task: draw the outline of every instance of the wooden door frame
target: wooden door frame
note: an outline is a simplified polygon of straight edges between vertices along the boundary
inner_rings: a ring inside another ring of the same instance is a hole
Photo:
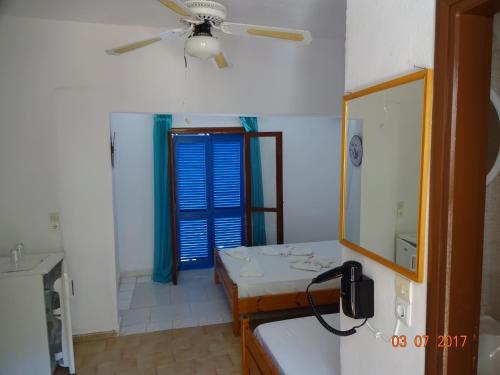
[[[284,225],[283,202],[283,162],[282,139],[282,132],[249,132],[245,134],[244,158],[245,162],[245,195],[246,229],[246,238],[247,246],[252,246],[252,212],[271,212],[276,213],[277,237],[277,244],[284,244]],[[260,138],[263,137],[270,137],[276,139],[276,148],[275,152],[276,164],[276,207],[252,207],[251,171],[250,150],[250,143],[252,138]]]
[[[484,230],[484,203],[486,168],[484,147],[486,139],[486,118],[490,87],[492,15],[500,11],[500,0],[438,0],[436,6],[436,30],[434,100],[432,134],[429,216],[427,308],[427,332],[429,343],[426,348],[426,375],[448,374],[474,374],[477,369],[477,360],[482,270],[482,250]],[[467,335],[466,347],[438,348],[438,337],[443,336]]]

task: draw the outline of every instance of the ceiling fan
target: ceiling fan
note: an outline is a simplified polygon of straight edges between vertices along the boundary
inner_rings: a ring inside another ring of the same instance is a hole
[[[149,45],[157,42],[187,36],[185,44],[185,52],[190,55],[205,60],[213,58],[219,69],[227,69],[230,65],[222,50],[220,42],[213,34],[214,30],[227,34],[260,37],[265,37],[294,42],[300,44],[309,44],[312,40],[310,31],[282,28],[225,22],[227,17],[227,8],[217,1],[209,0],[158,0],[164,5],[179,16],[184,28],[180,28],[168,30],[152,38],[139,41],[105,51],[112,55],[120,55]]]

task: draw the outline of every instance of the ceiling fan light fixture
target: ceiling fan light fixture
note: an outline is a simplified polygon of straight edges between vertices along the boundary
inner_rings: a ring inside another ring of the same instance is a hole
[[[187,39],[185,46],[186,53],[187,53],[191,56],[199,58],[205,60],[212,58],[218,55],[221,51],[221,47],[220,43],[218,39],[214,37],[206,35],[194,35]]]

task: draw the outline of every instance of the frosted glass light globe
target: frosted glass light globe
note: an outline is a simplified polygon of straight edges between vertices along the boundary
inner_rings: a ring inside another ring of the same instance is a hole
[[[215,38],[210,36],[200,35],[190,37],[186,42],[185,47],[186,52],[191,56],[206,60],[214,57],[220,53],[221,49],[219,40]]]

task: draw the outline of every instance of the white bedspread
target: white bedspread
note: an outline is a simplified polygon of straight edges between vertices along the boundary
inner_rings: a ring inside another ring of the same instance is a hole
[[[340,338],[325,330],[314,317],[306,317],[263,324],[257,327],[254,333],[274,361],[282,375],[303,375],[307,374],[322,375],[340,375]],[[323,316],[328,323],[335,327],[339,327],[339,314],[330,314]]]
[[[293,257],[274,256],[264,255],[259,252],[264,247],[248,247],[246,249],[249,256],[255,258],[263,271],[264,275],[260,277],[244,277],[240,276],[240,269],[246,260],[224,254],[226,253],[220,252],[220,257],[226,268],[231,278],[238,286],[238,291],[239,297],[249,297],[297,292],[305,291],[308,283],[316,276],[328,269],[324,269],[319,272],[292,269],[289,262]],[[324,259],[331,259],[335,261],[330,268],[338,267],[341,263],[341,249],[338,241],[325,241],[323,242],[313,242],[296,244],[276,245],[270,245],[266,247],[284,247],[304,249],[309,249],[313,251],[315,256]],[[340,288],[340,279],[336,279],[325,283],[314,286],[313,290],[321,289],[336,288]]]

